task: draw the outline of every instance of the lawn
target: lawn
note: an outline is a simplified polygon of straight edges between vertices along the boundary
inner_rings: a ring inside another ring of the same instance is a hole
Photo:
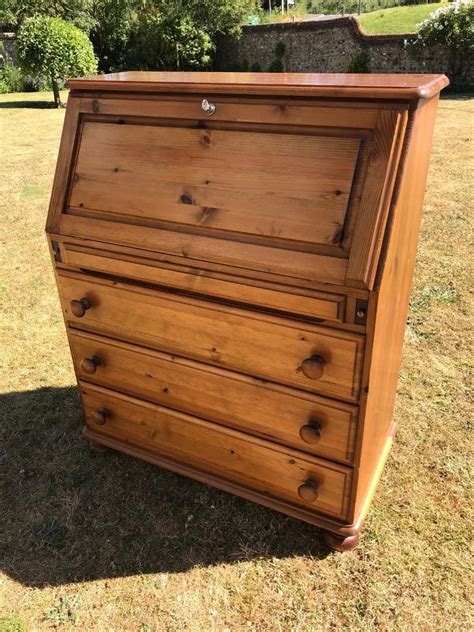
[[[472,520],[468,444],[471,410],[467,399],[472,358],[468,336],[472,306],[468,237],[472,232],[472,130],[465,122],[474,115],[474,102],[467,97],[445,98],[440,104],[395,417],[400,429],[357,549],[347,554],[329,553],[320,541],[316,529],[256,505],[120,454],[92,455],[80,437],[81,417],[66,337],[44,235],[45,220],[64,111],[40,107],[51,95],[19,94],[0,96],[0,196],[3,255],[2,294],[3,366],[0,436],[3,487],[0,516],[0,632],[57,628],[91,631],[285,632],[289,631],[468,630],[468,601],[472,590],[470,540]]]
[[[424,20],[434,11],[442,6],[448,6],[448,2],[439,2],[441,3],[423,4],[390,8],[367,13],[362,15],[357,18],[363,31],[369,34],[408,33],[416,32],[418,24]]]

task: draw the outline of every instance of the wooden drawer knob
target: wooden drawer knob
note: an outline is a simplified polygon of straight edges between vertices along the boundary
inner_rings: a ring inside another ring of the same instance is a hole
[[[311,422],[301,427],[299,433],[302,440],[309,444],[314,444],[318,443],[321,437],[321,428],[319,423],[315,422]]]
[[[317,355],[314,355],[304,360],[301,366],[302,371],[304,375],[310,379],[319,379],[323,375],[324,369],[324,361],[322,357]]]
[[[94,422],[99,425],[103,425],[106,423],[106,419],[110,417],[110,413],[106,408],[102,408],[100,409],[91,411],[91,417]]]
[[[71,300],[70,305],[71,310],[74,316],[79,318],[84,316],[85,312],[92,306],[87,298],[82,298],[78,300]]]
[[[304,500],[308,502],[314,502],[318,497],[318,486],[317,482],[309,478],[305,483],[299,486],[298,491],[299,496]]]
[[[102,364],[101,358],[95,355],[94,356],[83,358],[81,362],[81,367],[83,371],[89,374],[95,373],[98,366]]]

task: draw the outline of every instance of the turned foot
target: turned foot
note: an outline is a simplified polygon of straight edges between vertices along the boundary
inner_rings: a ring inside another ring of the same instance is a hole
[[[99,454],[108,452],[111,449],[107,447],[92,440],[88,441],[90,451],[93,453]]]
[[[341,536],[329,531],[323,530],[322,532],[324,541],[329,548],[335,551],[343,552],[351,550],[356,547],[359,542],[361,534],[357,533],[351,536]]]

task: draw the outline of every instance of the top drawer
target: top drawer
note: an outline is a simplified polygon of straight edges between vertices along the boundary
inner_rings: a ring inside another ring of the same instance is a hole
[[[277,275],[291,279],[368,287],[372,262],[379,244],[376,233],[383,228],[383,217],[401,136],[403,114],[394,110],[378,110],[372,107],[324,107],[313,102],[268,103],[216,101],[210,104],[216,109],[209,117],[202,109],[200,95],[176,101],[162,100],[79,99],[75,121],[68,120],[68,126],[75,125],[75,148],[62,158],[68,163],[69,186],[64,196],[53,195],[53,204],[57,202],[56,225],[48,228],[64,234],[96,239],[182,257],[191,266],[206,262],[254,271],[255,275]]]

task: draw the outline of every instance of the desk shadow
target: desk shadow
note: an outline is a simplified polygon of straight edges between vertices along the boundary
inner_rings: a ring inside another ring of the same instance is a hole
[[[321,560],[328,554],[316,528],[194,481],[116,452],[93,454],[80,436],[82,416],[76,387],[46,388],[0,396],[1,425],[2,497],[0,552],[0,562],[6,574],[23,584],[36,587],[146,573],[182,572],[196,565],[210,565],[262,558],[278,558],[305,555]]]

